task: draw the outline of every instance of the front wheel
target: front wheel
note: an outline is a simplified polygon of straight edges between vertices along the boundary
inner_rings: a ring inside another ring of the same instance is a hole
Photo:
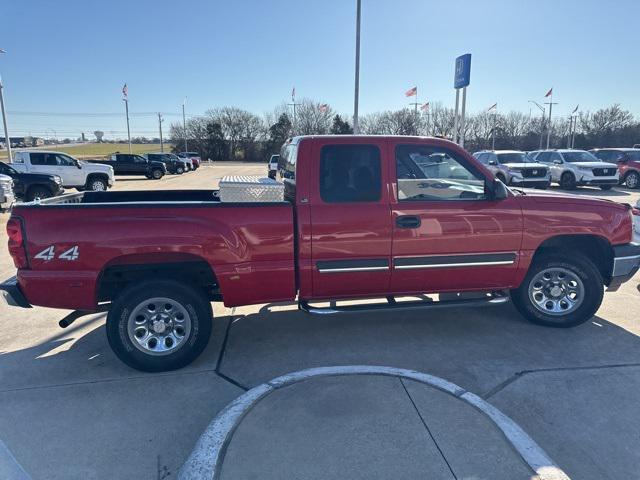
[[[638,172],[632,171],[627,174],[625,178],[625,183],[626,187],[630,189],[637,189],[640,183],[640,175]]]
[[[595,265],[587,258],[578,254],[561,254],[543,254],[536,257],[520,287],[510,292],[514,304],[520,313],[531,322],[540,325],[563,328],[572,327],[583,323],[592,318],[600,306],[603,298],[603,279]]]
[[[93,191],[106,191],[108,187],[107,183],[104,179],[98,178],[92,178],[88,183],[88,188],[86,189]]]
[[[566,172],[562,174],[560,181],[560,187],[565,190],[574,190],[576,187],[576,180],[573,174],[569,172]]]
[[[35,186],[28,191],[27,198],[29,202],[33,201],[37,199],[45,199],[51,197],[52,195],[50,190],[44,187],[40,186]]]
[[[207,345],[211,332],[213,315],[210,303],[203,292],[175,281],[149,281],[129,287],[117,298],[108,314],[106,327],[109,344],[119,359],[132,368],[143,371],[152,372],[166,371],[181,368],[189,364],[199,356]]]
[[[151,177],[149,178],[152,178],[156,180],[158,180],[162,178],[164,174],[161,169],[154,169],[151,173]]]

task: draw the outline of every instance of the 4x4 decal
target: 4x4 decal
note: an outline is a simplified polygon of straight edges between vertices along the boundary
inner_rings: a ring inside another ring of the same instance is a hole
[[[79,246],[74,246],[67,250],[66,250],[58,256],[58,259],[61,259],[69,261],[76,261],[79,257]],[[41,259],[47,261],[52,261],[55,257],[55,246],[52,245],[48,247],[34,256],[34,258]]]

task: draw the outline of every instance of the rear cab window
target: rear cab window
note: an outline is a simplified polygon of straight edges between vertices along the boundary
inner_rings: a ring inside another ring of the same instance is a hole
[[[381,169],[381,156],[379,148],[373,145],[326,145],[321,148],[320,161],[320,197],[324,203],[376,202],[380,200],[382,188]]]

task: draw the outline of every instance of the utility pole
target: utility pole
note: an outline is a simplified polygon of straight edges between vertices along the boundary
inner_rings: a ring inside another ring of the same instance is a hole
[[[466,92],[467,88],[466,86],[462,88],[462,105],[461,109],[460,130],[460,140],[459,144],[461,148],[464,148],[465,134],[465,121],[466,99]]]
[[[188,150],[187,141],[186,118],[185,111],[186,96],[183,101],[182,107],[183,125],[184,145],[185,152],[189,151]]]
[[[459,120],[458,122],[459,102],[459,89],[456,89],[455,111],[454,118],[454,124],[453,141],[454,143],[458,143],[458,126]]]
[[[542,149],[543,138],[544,128],[544,124],[546,113],[546,108],[541,105],[537,102],[532,100],[530,100],[527,102],[535,104],[537,108],[541,109],[541,119],[540,134],[539,149]]]
[[[496,128],[497,112],[494,112],[493,117],[492,136],[492,150],[495,150],[495,134]]]
[[[546,149],[549,149],[550,145],[550,139],[552,123],[551,116],[552,118],[552,106],[558,104],[557,102],[553,102],[553,94],[551,93],[549,102],[545,102],[546,105],[549,105],[549,115],[547,129],[547,134]]]
[[[295,86],[292,92],[292,103],[287,104],[288,106],[292,106],[293,108],[293,119],[292,128],[293,132],[295,132],[296,120],[296,107],[301,104],[300,103],[296,103],[295,98]]]
[[[159,131],[160,142],[161,152],[164,152],[163,145],[162,125],[163,121],[164,121],[162,117],[161,113],[158,113]]]
[[[126,120],[127,124],[127,129],[129,148],[129,154],[132,154],[132,150],[130,130],[129,114],[128,105],[128,88],[126,82],[122,88],[123,100],[125,103]]]
[[[2,114],[4,131],[5,139],[5,143],[7,151],[9,164],[12,162],[12,158],[11,143],[8,131],[7,121],[7,117],[5,109],[3,90],[4,89],[1,77],[0,78],[0,109]],[[6,52],[4,50],[0,49],[0,54],[5,54]]]
[[[359,134],[359,121],[358,117],[359,101],[359,81],[360,59],[360,36],[361,14],[361,0],[356,0],[356,41],[355,64],[355,74],[354,97],[353,130],[354,134]],[[295,101],[294,103],[294,118],[295,116]]]

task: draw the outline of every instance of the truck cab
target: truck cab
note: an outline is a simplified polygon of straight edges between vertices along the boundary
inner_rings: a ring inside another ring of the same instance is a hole
[[[105,191],[115,183],[114,170],[111,166],[80,161],[69,155],[62,152],[38,150],[22,151],[15,153],[11,166],[19,172],[30,173],[39,173],[57,176],[61,178],[63,187],[68,188],[74,188],[81,190]]]

